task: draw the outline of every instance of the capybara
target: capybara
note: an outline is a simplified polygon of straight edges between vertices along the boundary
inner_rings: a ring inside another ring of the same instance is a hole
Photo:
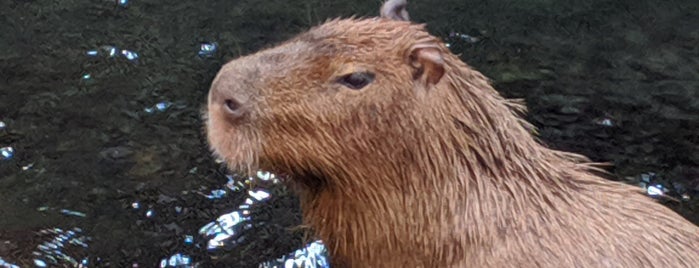
[[[333,267],[699,267],[699,228],[671,210],[643,194],[639,188],[602,178],[599,168],[581,155],[553,150],[542,145],[534,136],[535,129],[522,119],[523,105],[500,96],[486,77],[461,61],[436,37],[429,34],[423,24],[409,22],[404,0],[390,0],[381,8],[380,17],[332,19],[275,47],[235,59],[225,64],[214,79],[208,96],[207,135],[213,153],[226,161],[230,169],[250,173],[262,169],[286,176],[289,185],[299,193],[304,220],[328,248]]]

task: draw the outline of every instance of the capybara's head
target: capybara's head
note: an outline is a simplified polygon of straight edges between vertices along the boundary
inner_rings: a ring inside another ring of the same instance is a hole
[[[491,118],[483,116],[488,105],[505,105],[494,100],[499,97],[480,73],[473,71],[456,57],[439,39],[429,34],[422,24],[408,22],[404,1],[390,1],[382,7],[380,17],[361,19],[335,19],[313,28],[278,46],[236,59],[224,65],[213,81],[209,95],[207,131],[212,150],[234,170],[250,173],[260,169],[293,175],[294,179],[313,184],[341,183],[338,178],[350,178],[360,167],[365,176],[372,170],[385,175],[391,170],[397,172],[410,165],[436,164],[436,158],[446,158],[429,152],[464,146],[462,137],[453,137],[445,128],[474,132],[492,127]],[[511,124],[508,116],[497,123]],[[449,162],[455,159],[438,159]]]
[[[260,168],[282,171],[314,172],[313,167],[342,168],[349,159],[364,159],[368,150],[389,158],[392,150],[401,146],[378,146],[382,144],[400,143],[402,138],[409,137],[416,127],[427,127],[425,106],[429,104],[429,90],[439,82],[445,70],[440,56],[446,49],[419,26],[408,22],[382,18],[331,20],[279,46],[234,60],[224,65],[212,84],[208,102],[208,133],[214,152],[224,159],[234,168],[245,170]]]

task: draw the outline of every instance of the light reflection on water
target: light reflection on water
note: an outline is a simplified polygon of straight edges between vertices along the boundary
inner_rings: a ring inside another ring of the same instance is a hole
[[[210,200],[230,197],[232,192],[248,194],[246,199],[233,211],[220,215],[214,220],[200,227],[197,236],[186,234],[182,238],[185,245],[196,246],[198,241],[203,241],[208,251],[232,251],[247,239],[253,239],[245,236],[245,232],[253,227],[251,211],[258,209],[258,205],[269,200],[273,195],[263,187],[280,183],[275,175],[265,172],[259,172],[256,177],[247,178],[242,181],[233,176],[227,176],[228,180],[221,189],[210,190],[212,194],[198,193],[204,198]],[[40,236],[45,237],[32,253],[34,267],[52,267],[59,266],[82,267],[92,267],[90,259],[99,262],[100,258],[96,256],[70,256],[76,252],[84,253],[92,238],[82,234],[83,230],[77,227],[68,230],[59,228],[45,229],[38,232]],[[326,250],[321,241],[315,241],[302,248],[273,260],[258,264],[260,268],[286,267],[290,268],[323,268],[330,267]],[[159,267],[199,267],[196,258],[181,252],[175,252],[171,255],[161,259]],[[17,268],[21,267],[7,260],[0,256],[0,268]],[[144,206],[138,201],[133,201],[127,208],[138,210]],[[149,209],[144,213],[146,218],[152,218],[155,212],[153,209]],[[135,262],[133,267],[140,266]],[[252,185],[260,185],[254,189]],[[73,247],[69,251],[66,247]],[[69,211],[63,209],[59,211]]]
[[[253,227],[252,223],[251,210],[256,209],[256,205],[268,200],[272,196],[267,190],[260,188],[249,190],[250,186],[256,181],[262,184],[278,184],[279,182],[275,175],[268,172],[258,172],[256,178],[247,178],[242,181],[238,180],[233,176],[228,176],[228,181],[223,189],[212,190],[210,194],[199,193],[208,199],[224,198],[228,191],[236,192],[247,191],[248,198],[233,211],[219,216],[216,220],[202,226],[199,230],[199,234],[206,242],[206,246],[208,251],[225,250],[233,250],[246,239],[245,232]],[[261,268],[285,267],[292,268],[313,268],[317,267],[321,268],[330,267],[325,248],[321,241],[315,241],[300,249],[274,260],[259,264]],[[181,253],[177,253],[161,260],[160,267],[195,267],[190,257]],[[192,236],[186,236],[186,242],[194,243]]]
[[[0,259],[0,268],[19,268],[19,266],[7,262],[1,258]]]
[[[7,146],[8,147],[4,147],[0,148],[0,160],[8,160],[14,157],[14,151],[13,147]]]
[[[278,268],[282,267],[289,268],[325,268],[330,266],[327,256],[327,251],[321,241],[314,241],[305,247],[278,259],[260,264],[259,268]]]
[[[80,228],[74,228],[70,230],[64,230],[60,228],[54,228],[52,229],[45,229],[39,232],[39,234],[49,236],[50,238],[37,246],[37,250],[32,253],[35,256],[34,263],[37,267],[52,267],[65,264],[69,264],[73,267],[87,267],[89,263],[87,256],[79,259],[64,252],[65,248],[69,246],[81,247],[85,249],[88,248],[88,242],[91,238],[81,235],[82,231]]]

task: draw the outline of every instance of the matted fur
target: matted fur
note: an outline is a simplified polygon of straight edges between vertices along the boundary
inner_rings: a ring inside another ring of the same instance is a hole
[[[249,173],[262,169],[290,175],[290,184],[300,192],[304,219],[329,248],[334,267],[699,267],[699,228],[643,194],[637,188],[606,180],[596,175],[597,170],[584,156],[548,149],[533,137],[534,128],[520,117],[525,108],[518,102],[505,100],[495,91],[485,77],[465,64],[419,24],[382,18],[350,18],[330,20],[278,46],[233,60],[223,67],[213,82],[209,98],[207,131],[212,150],[226,161],[232,169]],[[444,59],[444,75],[435,86],[415,76],[407,57],[413,44],[434,43]],[[338,76],[355,71],[369,71],[376,74],[375,81],[362,90],[352,90],[335,83]],[[245,117],[231,119],[220,101],[227,98],[244,99]]]

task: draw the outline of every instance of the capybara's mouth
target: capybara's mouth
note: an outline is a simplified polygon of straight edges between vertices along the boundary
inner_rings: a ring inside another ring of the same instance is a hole
[[[206,132],[209,148],[214,158],[218,161],[223,162],[229,170],[247,176],[254,176],[259,168],[258,162],[259,142],[254,133],[244,128],[237,128],[230,125],[223,118],[218,118],[216,113],[210,111],[207,116],[206,127]]]

